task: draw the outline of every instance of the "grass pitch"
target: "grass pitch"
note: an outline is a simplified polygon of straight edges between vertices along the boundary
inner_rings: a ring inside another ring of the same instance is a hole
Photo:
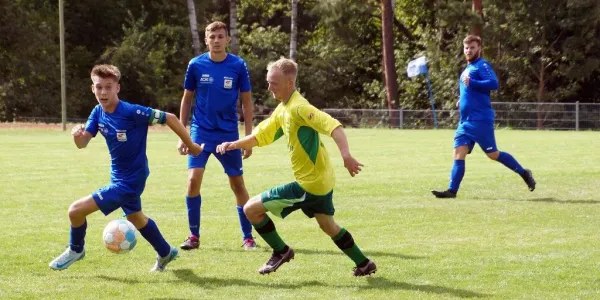
[[[212,157],[209,162],[202,189],[203,200],[201,249],[184,253],[162,274],[147,273],[155,259],[155,252],[141,236],[136,249],[127,255],[114,255],[102,247],[101,232],[110,219],[121,218],[120,210],[106,217],[98,212],[88,218],[85,259],[60,272],[49,270],[48,263],[68,245],[67,208],[73,202],[108,183],[110,162],[104,139],[98,135],[85,150],[76,149],[68,133],[55,130],[23,129],[0,129],[1,206],[0,213],[0,298],[22,299],[106,299],[118,297],[135,299],[238,298],[261,299],[423,299],[472,298],[503,299],[600,299],[599,263],[600,193],[600,133],[594,132],[496,131],[499,148],[512,154],[524,167],[531,168],[538,183],[537,191],[529,192],[521,178],[500,164],[489,160],[478,147],[467,159],[465,176],[458,199],[452,200],[435,200],[428,190],[446,187],[452,160],[452,130],[416,131],[361,129],[346,129],[353,155],[367,166],[355,179],[347,174],[334,142],[327,138],[326,144],[337,172],[337,184],[334,195],[337,221],[352,233],[357,243],[378,265],[378,273],[368,278],[353,278],[351,271],[353,264],[318,227],[315,221],[296,211],[285,220],[273,219],[282,238],[296,250],[296,259],[271,275],[261,276],[255,270],[269,258],[270,251],[260,238],[258,251],[245,252],[242,247],[234,198],[220,164]],[[151,172],[143,198],[143,209],[159,226],[167,241],[178,246],[188,234],[184,196],[186,188],[186,159],[176,153],[176,136],[168,130],[150,131],[148,142],[148,154]],[[254,195],[270,187],[293,180],[284,141],[265,148],[255,148],[253,156],[245,162],[245,180],[250,194]]]

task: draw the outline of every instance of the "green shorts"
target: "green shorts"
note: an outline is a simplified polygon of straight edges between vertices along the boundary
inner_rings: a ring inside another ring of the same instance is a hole
[[[292,182],[287,184],[281,185],[261,193],[261,199],[263,204],[266,209],[276,216],[284,218],[292,212],[296,210],[301,209],[305,215],[311,218],[317,213],[333,216],[335,211],[332,199],[333,190],[325,195],[315,195],[307,192],[296,182]]]

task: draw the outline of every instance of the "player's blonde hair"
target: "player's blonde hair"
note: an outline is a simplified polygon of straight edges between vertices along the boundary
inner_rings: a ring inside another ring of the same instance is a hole
[[[92,81],[95,76],[102,78],[113,78],[116,82],[120,82],[121,74],[119,70],[116,66],[107,64],[103,64],[99,65],[95,65],[91,71],[91,75]]]
[[[217,21],[210,23],[205,29],[205,34],[219,30],[223,29],[223,31],[224,29],[227,36],[228,34],[228,29],[227,25],[223,22],[219,21]]]
[[[270,71],[273,69],[277,69],[281,71],[283,75],[290,78],[295,82],[297,75],[297,69],[298,71],[297,63],[290,59],[284,58],[286,57],[282,57],[276,61],[270,62],[267,66],[267,70]]]
[[[473,42],[476,42],[480,47],[482,42],[480,37],[475,35],[469,35],[463,40],[463,44],[469,44]]]

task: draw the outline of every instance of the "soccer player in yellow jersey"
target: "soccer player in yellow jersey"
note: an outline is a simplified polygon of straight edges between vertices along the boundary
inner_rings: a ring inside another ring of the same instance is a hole
[[[353,276],[363,276],[375,273],[376,269],[375,263],[366,257],[355,243],[351,233],[336,223],[333,217],[335,211],[332,200],[335,177],[326,149],[320,139],[319,134],[331,136],[337,145],[344,161],[344,165],[352,177],[360,172],[363,165],[350,154],[348,143],[341,123],[313,106],[296,91],[295,83],[297,74],[297,64],[289,59],[282,58],[268,64],[267,71],[268,89],[280,103],[270,117],[259,124],[251,135],[239,140],[220,144],[217,148],[218,154],[237,149],[248,149],[252,147],[269,145],[282,136],[286,136],[293,171],[296,181],[275,187],[252,198],[244,206],[245,214],[260,235],[273,250],[271,258],[257,271],[262,275],[277,271],[280,265],[294,258],[294,251],[279,236],[272,221],[266,213],[268,211],[277,216],[283,218],[299,208],[310,218],[314,217],[323,231],[330,236],[336,245],[357,264]]]

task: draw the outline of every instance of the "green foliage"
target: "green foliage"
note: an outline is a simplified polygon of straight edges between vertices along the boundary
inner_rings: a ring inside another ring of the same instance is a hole
[[[425,77],[408,79],[405,73],[407,62],[423,54],[427,57],[437,108],[454,110],[457,94],[457,78],[465,64],[462,54],[462,40],[474,24],[483,24],[484,57],[492,63],[502,85],[493,96],[494,101],[600,102],[600,36],[600,4],[595,0],[558,0],[521,2],[496,0],[484,1],[484,19],[471,12],[471,1],[455,0],[396,0],[394,16],[394,44],[400,106],[406,109],[426,109],[430,108]],[[65,1],[66,61],[68,117],[84,119],[95,102],[89,90],[89,71],[96,62],[116,63],[123,72],[121,97],[140,103],[177,111],[185,69],[193,55],[186,0],[83,1]],[[302,93],[318,107],[339,108],[386,108],[382,67],[381,4],[376,0],[305,0],[299,4],[297,60],[299,67],[298,86]],[[48,0],[0,1],[0,61],[0,121],[26,116],[60,118],[60,81],[57,2]],[[239,27],[240,55],[248,61],[253,88],[253,99],[260,105],[273,106],[277,104],[266,90],[265,67],[268,62],[289,54],[290,0],[238,0],[237,16]],[[217,19],[229,23],[229,1],[195,0],[200,39],[204,34],[204,26]]]

